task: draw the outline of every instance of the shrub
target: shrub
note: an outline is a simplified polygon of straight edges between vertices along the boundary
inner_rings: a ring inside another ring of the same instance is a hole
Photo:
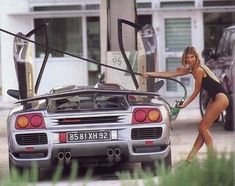
[[[234,177],[234,169],[235,159],[233,153],[227,157],[223,154],[221,157],[208,155],[206,159],[201,161],[197,160],[194,161],[190,164],[183,162],[180,163],[171,170],[173,171],[169,171],[162,167],[159,174],[159,178],[157,179],[151,173],[147,173],[142,171],[138,171],[131,175],[128,173],[118,173],[118,175],[122,181],[122,186],[136,186],[140,185],[149,186],[213,186],[233,186],[235,182]]]

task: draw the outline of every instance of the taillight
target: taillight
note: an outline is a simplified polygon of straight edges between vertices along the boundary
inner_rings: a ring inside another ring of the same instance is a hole
[[[150,123],[153,122],[160,122],[162,119],[161,113],[159,109],[155,108],[140,108],[142,109],[137,108],[139,109],[134,109],[132,119],[132,124]]]
[[[146,118],[146,112],[143,110],[136,110],[134,113],[134,119],[138,122],[143,122]]]
[[[32,126],[37,127],[38,127],[42,124],[43,120],[41,116],[39,115],[35,115],[31,117],[30,121]]]
[[[45,128],[45,125],[44,120],[42,114],[36,113],[33,113],[29,114],[25,114],[17,116],[15,125],[16,129],[28,129],[41,128]]]
[[[17,122],[17,126],[21,127],[19,128],[24,128],[28,126],[29,122],[29,121],[28,117],[24,116],[20,116],[19,118],[18,116]]]
[[[158,120],[161,116],[159,110],[150,110],[148,113],[148,119],[153,122],[159,121]]]

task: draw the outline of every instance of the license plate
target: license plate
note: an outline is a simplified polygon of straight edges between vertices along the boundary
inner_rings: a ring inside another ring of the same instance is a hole
[[[90,141],[105,141],[110,140],[110,131],[79,131],[77,132],[68,132],[67,135],[67,142],[73,142]]]

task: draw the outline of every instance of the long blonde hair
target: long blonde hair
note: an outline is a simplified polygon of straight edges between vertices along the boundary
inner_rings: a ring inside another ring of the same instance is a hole
[[[187,64],[186,60],[187,54],[191,54],[195,56],[196,57],[196,61],[197,65],[200,65],[201,63],[201,61],[200,61],[198,53],[194,47],[190,46],[186,47],[188,48],[185,48],[184,52],[183,52],[181,60],[181,64],[184,66],[188,65]]]

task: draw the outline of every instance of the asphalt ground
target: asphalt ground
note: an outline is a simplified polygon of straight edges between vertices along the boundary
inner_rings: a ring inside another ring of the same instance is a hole
[[[172,146],[172,154],[173,164],[177,164],[178,162],[185,159],[190,151],[198,134],[198,125],[201,119],[200,112],[198,108],[190,108],[188,109],[182,110],[179,116],[176,121],[172,122],[172,132],[171,136]],[[214,146],[219,156],[222,155],[230,155],[230,153],[235,151],[235,131],[226,131],[224,130],[222,121],[219,121],[212,126],[211,131],[213,138]],[[202,159],[206,158],[207,154],[207,149],[205,143],[198,153],[197,158]]]

